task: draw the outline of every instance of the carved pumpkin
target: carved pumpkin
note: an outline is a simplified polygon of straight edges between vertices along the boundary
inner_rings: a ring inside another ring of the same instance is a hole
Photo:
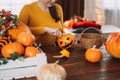
[[[33,57],[37,55],[37,54],[41,52],[35,47],[33,46],[28,46],[25,48],[25,52],[24,56],[27,57]]]
[[[31,33],[23,32],[19,34],[17,40],[17,41],[21,43],[25,46],[27,46],[32,45],[35,41],[35,36]]]
[[[26,32],[31,33],[30,28],[29,30],[28,26],[21,22],[19,22],[19,25],[15,28],[10,29],[8,30],[8,34],[12,36],[10,37],[14,40],[16,40],[19,34],[19,33],[24,32]]]
[[[67,34],[66,34],[58,38],[57,42],[60,48],[65,49],[67,49],[73,46],[75,42],[75,39],[73,35],[69,33]]]
[[[118,58],[120,58],[120,33],[118,32],[113,32],[115,33],[111,33],[108,37],[106,41],[106,42],[105,46],[108,53],[109,54],[113,57]]]
[[[24,48],[22,44],[17,42],[11,42],[13,43],[6,44],[6,45],[2,47],[1,52],[2,56],[6,58],[11,58],[11,54],[14,54],[15,52],[20,55],[23,55],[24,53]]]
[[[48,63],[50,64],[46,64],[42,66],[39,70],[37,74],[37,80],[66,80],[66,74],[67,74],[65,69],[63,69],[65,68],[60,65],[55,63]]]

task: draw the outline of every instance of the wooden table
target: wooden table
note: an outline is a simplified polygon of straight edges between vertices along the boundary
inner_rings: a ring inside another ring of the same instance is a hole
[[[64,58],[58,59],[60,60],[59,64],[63,66],[66,69],[67,73],[67,79],[65,80],[120,80],[120,60],[118,59],[112,58],[105,50],[105,48],[100,48],[103,52],[103,56],[102,60],[98,63],[91,63],[87,61],[86,60],[84,56],[85,52],[85,49],[82,48],[80,44],[76,44],[75,46],[70,49],[69,48],[70,54],[71,52],[70,58]],[[58,55],[61,50],[59,47],[42,47],[42,49],[46,54],[48,58],[48,63],[52,63],[56,61],[56,60],[59,60],[54,58],[53,57],[54,55]],[[37,80],[37,79],[33,77],[34,78],[18,79],[21,80]]]

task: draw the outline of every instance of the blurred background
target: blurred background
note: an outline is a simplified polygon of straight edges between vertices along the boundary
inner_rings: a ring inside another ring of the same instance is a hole
[[[64,21],[70,19],[72,16],[77,15],[83,17],[84,17],[89,20],[94,20],[98,23],[102,25],[113,25],[119,27],[120,27],[120,21],[119,23],[120,19],[119,21],[120,17],[120,0],[58,0],[58,3],[61,4],[61,5],[63,9],[64,17]],[[13,11],[11,12],[18,15],[22,7],[26,4],[30,3],[34,1],[37,1],[35,0],[0,0],[0,10],[3,9]]]

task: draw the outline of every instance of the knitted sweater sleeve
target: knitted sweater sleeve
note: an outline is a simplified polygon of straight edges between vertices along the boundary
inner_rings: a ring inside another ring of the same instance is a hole
[[[30,16],[29,14],[30,10],[29,12],[30,6],[29,5],[25,5],[20,12],[19,16],[19,20],[26,24],[27,25],[28,25],[28,26],[33,33],[37,35],[39,34],[43,34],[44,32],[44,27],[43,26],[37,27],[39,26],[30,27],[28,24],[29,24],[29,20]]]

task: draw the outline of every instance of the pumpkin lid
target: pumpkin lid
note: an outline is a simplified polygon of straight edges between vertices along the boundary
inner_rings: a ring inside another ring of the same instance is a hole
[[[68,58],[70,57],[70,54],[68,50],[64,49],[61,51],[60,52],[61,54]]]

